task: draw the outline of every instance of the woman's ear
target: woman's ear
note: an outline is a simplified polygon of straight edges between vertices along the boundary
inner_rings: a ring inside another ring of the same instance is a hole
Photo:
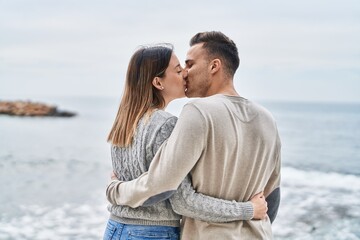
[[[155,77],[152,82],[152,85],[159,90],[163,90],[164,88],[162,85],[162,84],[159,77]]]
[[[215,73],[221,68],[222,64],[220,59],[215,59],[211,61],[210,65],[209,69],[210,67],[210,73],[214,74]]]

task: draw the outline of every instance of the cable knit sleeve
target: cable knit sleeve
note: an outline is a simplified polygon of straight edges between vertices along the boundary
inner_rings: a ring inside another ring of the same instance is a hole
[[[200,193],[196,193],[191,183],[190,177],[188,175],[181,184],[173,196],[169,199],[173,208],[176,213],[192,218],[197,219],[204,221],[211,222],[227,222],[239,220],[249,220],[253,218],[253,206],[250,201],[246,202],[242,202],[230,201],[216,198],[205,195]]]
[[[155,137],[150,143],[152,146],[152,153],[154,156],[160,147],[164,142],[166,140],[169,138],[175,126],[177,119],[175,116],[172,116],[165,121],[156,133]]]

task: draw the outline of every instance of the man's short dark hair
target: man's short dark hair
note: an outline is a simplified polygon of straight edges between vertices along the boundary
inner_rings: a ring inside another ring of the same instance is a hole
[[[201,32],[192,37],[190,41],[190,46],[192,46],[200,43],[204,43],[203,47],[211,58],[218,58],[225,63],[225,68],[226,72],[232,76],[234,75],[236,71],[239,66],[240,61],[239,57],[238,50],[235,43],[228,37],[222,33],[218,31],[211,31],[209,32]]]

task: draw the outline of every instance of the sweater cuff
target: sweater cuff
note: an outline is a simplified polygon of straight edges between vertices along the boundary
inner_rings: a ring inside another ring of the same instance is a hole
[[[120,196],[119,195],[118,188],[119,186],[122,182],[118,180],[112,180],[108,185],[106,189],[106,196],[108,201],[113,205],[117,205],[117,200]]]
[[[253,204],[252,205],[251,201],[250,201],[243,203],[242,212],[243,220],[249,220],[253,219],[254,215],[254,211]]]

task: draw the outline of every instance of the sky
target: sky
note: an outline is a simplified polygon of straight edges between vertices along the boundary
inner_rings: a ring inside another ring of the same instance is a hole
[[[174,44],[176,53],[183,64],[190,38],[198,32],[215,30],[223,32],[238,45],[241,62],[234,79],[237,91],[246,98],[258,100],[342,102],[360,102],[360,0],[312,0],[294,1],[284,0],[262,1],[225,0],[221,1],[207,0],[196,1],[192,0],[175,1],[161,0],[145,1],[97,0],[0,0],[0,99],[16,97],[25,99],[35,96],[102,96],[117,97],[121,96],[126,72],[129,59],[139,45],[167,42]]]

